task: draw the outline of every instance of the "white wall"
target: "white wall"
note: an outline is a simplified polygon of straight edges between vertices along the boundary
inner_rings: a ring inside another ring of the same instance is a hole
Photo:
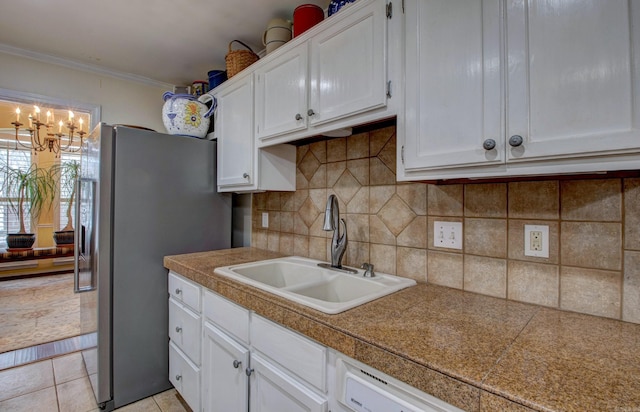
[[[127,124],[147,127],[160,132],[166,131],[162,122],[161,112],[163,103],[162,94],[170,89],[169,85],[141,83],[77,69],[73,69],[55,64],[0,52],[0,88],[41,95],[70,101],[93,104],[101,106],[101,121],[111,124]]]

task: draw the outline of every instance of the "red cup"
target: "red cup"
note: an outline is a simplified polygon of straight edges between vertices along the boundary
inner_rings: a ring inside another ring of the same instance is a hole
[[[299,6],[294,10],[293,17],[293,38],[301,34],[323,20],[324,18],[324,11],[319,6],[312,4],[304,4]]]

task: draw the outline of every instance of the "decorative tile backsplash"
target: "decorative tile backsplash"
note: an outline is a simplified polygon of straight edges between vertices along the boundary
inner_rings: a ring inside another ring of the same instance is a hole
[[[312,143],[297,148],[297,192],[269,192],[252,195],[252,246],[329,261],[330,232],[322,231],[325,203],[330,194],[338,195],[341,217],[346,219],[349,242],[344,264],[358,267],[364,262],[372,262],[378,271],[487,295],[567,310],[640,323],[640,178],[559,179],[553,180],[453,184],[397,183],[395,178],[396,162],[396,139],[394,126],[348,137]],[[433,227],[435,220],[463,222],[463,250],[456,250],[434,247]],[[549,258],[524,256],[524,225],[549,225]],[[269,213],[269,228],[261,228],[262,213]]]

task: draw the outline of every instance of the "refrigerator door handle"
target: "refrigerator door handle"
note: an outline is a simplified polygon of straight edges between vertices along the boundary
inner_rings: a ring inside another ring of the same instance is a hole
[[[96,267],[91,260],[93,240],[95,235],[94,231],[95,211],[95,180],[84,178],[79,178],[76,183],[77,195],[75,210],[75,226],[74,269],[74,292],[77,293],[90,291],[95,289],[95,273]],[[84,269],[89,269],[91,272],[91,283],[88,285],[80,285],[80,277]],[[86,197],[84,191],[87,186],[89,191]],[[89,239],[86,238],[86,234],[87,228],[89,233]],[[83,219],[87,214],[89,219]],[[82,209],[88,205],[88,209]],[[90,204],[86,205],[87,201]]]

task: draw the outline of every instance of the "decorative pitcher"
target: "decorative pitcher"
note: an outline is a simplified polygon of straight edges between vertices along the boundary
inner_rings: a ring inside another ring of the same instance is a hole
[[[164,125],[168,133],[174,135],[181,135],[202,138],[206,136],[210,123],[210,118],[217,106],[217,100],[212,96],[207,94],[197,97],[187,94],[175,94],[171,92],[167,92],[163,94],[164,103],[162,111],[162,117]],[[206,102],[212,102],[211,107],[207,107]]]

